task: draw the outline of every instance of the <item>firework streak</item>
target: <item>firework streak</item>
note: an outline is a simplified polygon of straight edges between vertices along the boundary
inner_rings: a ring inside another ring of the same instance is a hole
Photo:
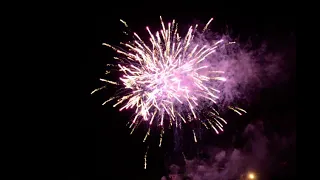
[[[198,121],[207,129],[212,128],[218,135],[223,129],[223,125],[228,123],[218,114],[217,106],[220,91],[217,88],[217,84],[228,80],[223,76],[224,72],[217,69],[213,69],[206,61],[211,54],[216,53],[216,49],[227,43],[222,39],[218,40],[210,45],[198,45],[194,40],[197,30],[198,25],[190,27],[185,37],[180,37],[175,19],[165,27],[161,17],[160,17],[162,29],[153,34],[147,26],[146,29],[150,36],[149,41],[144,41],[135,33],[133,33],[133,41],[126,43],[121,43],[124,47],[116,47],[103,43],[117,52],[119,56],[115,58],[118,63],[115,65],[107,65],[115,68],[122,73],[118,82],[102,79],[103,82],[122,87],[116,96],[112,97],[103,103],[104,104],[113,100],[117,100],[113,107],[120,106],[120,111],[131,108],[135,109],[135,113],[130,126],[131,134],[140,123],[147,123],[149,128],[143,140],[144,142],[150,134],[150,128],[153,126],[159,126],[161,130],[159,147],[161,145],[162,139],[166,124],[175,128],[181,128],[181,123],[187,123],[193,121]],[[230,109],[239,114],[246,112],[242,109],[229,106]],[[211,18],[202,30],[202,34],[207,30],[208,26],[213,19]],[[105,88],[105,86],[92,91],[92,93]],[[194,142],[198,141],[193,130],[194,138]],[[210,104],[205,108],[211,110],[204,110],[204,104]],[[127,27],[126,21],[120,20]],[[106,74],[111,73],[108,70]]]

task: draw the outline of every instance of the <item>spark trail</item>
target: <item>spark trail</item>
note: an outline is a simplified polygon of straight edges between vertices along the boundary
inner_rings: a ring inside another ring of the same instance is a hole
[[[220,92],[218,88],[218,84],[227,80],[223,71],[217,69],[213,69],[207,61],[210,56],[220,47],[229,43],[222,39],[215,41],[209,45],[199,45],[193,38],[198,35],[197,31],[198,25],[190,26],[183,39],[178,32],[178,24],[173,20],[166,27],[160,15],[162,29],[153,34],[147,26],[146,30],[150,36],[147,42],[141,39],[139,35],[133,32],[133,40],[127,43],[121,43],[124,47],[117,47],[104,43],[102,44],[111,48],[117,52],[119,56],[115,58],[118,62],[115,66],[122,74],[118,82],[103,79],[99,79],[105,83],[122,87],[116,96],[110,98],[102,104],[116,99],[116,102],[113,107],[120,106],[120,111],[131,108],[136,110],[130,126],[131,134],[140,123],[147,123],[149,127],[143,141],[145,141],[150,134],[150,126],[160,126],[161,130],[159,147],[161,144],[166,123],[175,128],[181,128],[181,122],[186,123],[193,121],[199,121],[206,128],[212,128],[218,135],[223,129],[223,125],[228,123],[218,114],[218,101]],[[229,108],[240,115],[247,112],[237,107],[233,107],[229,106]],[[212,17],[202,30],[202,34],[206,32],[212,19]],[[205,104],[209,104],[206,108],[211,110],[203,112]],[[92,93],[105,88],[105,86],[92,91]],[[194,136],[194,142],[198,141],[193,130]],[[126,21],[120,20],[127,27]],[[108,70],[106,74],[111,73]]]

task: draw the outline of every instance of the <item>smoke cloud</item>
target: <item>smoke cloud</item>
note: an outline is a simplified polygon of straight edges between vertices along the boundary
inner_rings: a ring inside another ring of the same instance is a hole
[[[278,156],[281,156],[281,152],[289,148],[295,148],[295,134],[285,135],[280,135],[275,133],[269,136],[265,135],[262,121],[258,121],[257,123],[247,125],[242,135],[243,137],[247,139],[247,143],[241,148],[237,149],[232,147],[228,148],[208,147],[207,149],[208,159],[195,158],[191,160],[185,160],[184,174],[184,178],[188,178],[194,180],[226,180],[239,179],[246,176],[248,172],[255,173],[259,179],[270,179],[269,174],[273,171],[278,170],[288,162],[281,162]],[[182,175],[177,178],[183,179]],[[176,174],[176,172],[171,171],[172,174]]]
[[[223,35],[218,35],[208,31],[208,33],[204,34],[199,33],[194,37],[193,46],[197,45],[201,46],[213,46],[216,42],[223,40],[223,45],[216,49],[216,52],[207,57],[203,64],[210,67],[206,72],[201,72],[202,76],[213,71],[222,71],[224,72],[223,76],[227,78],[227,82],[213,82],[215,87],[220,91],[219,96],[219,106],[228,105],[237,101],[245,102],[249,104],[254,96],[258,94],[263,88],[268,88],[276,84],[280,84],[288,80],[289,76],[288,69],[288,65],[286,59],[287,52],[282,49],[274,50],[270,50],[270,46],[274,45],[267,42],[260,43],[257,45],[251,41],[247,41],[245,44],[232,39],[229,34]],[[290,60],[294,61],[295,59]]]

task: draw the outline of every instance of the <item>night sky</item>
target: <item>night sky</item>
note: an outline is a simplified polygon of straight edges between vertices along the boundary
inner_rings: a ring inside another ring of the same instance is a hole
[[[105,179],[159,179],[168,172],[165,166],[168,162],[172,152],[170,143],[161,148],[151,145],[148,154],[148,170],[143,169],[143,158],[147,147],[142,141],[145,131],[141,130],[130,136],[130,132],[126,124],[131,116],[131,112],[123,112],[119,113],[117,108],[112,108],[112,104],[100,105],[113,93],[109,91],[102,91],[90,96],[91,91],[103,84],[98,79],[103,77],[107,64],[113,61],[112,57],[116,55],[112,50],[101,45],[104,42],[111,44],[117,44],[128,39],[122,34],[123,26],[118,19],[124,19],[133,30],[141,35],[147,35],[144,26],[148,25],[154,29],[160,28],[159,15],[163,17],[164,21],[175,19],[180,23],[180,28],[188,27],[196,22],[206,23],[211,17],[215,18],[210,29],[225,33],[227,26],[233,37],[238,39],[239,43],[244,43],[250,39],[257,45],[267,40],[269,51],[277,51],[285,54],[284,59],[286,65],[285,70],[288,77],[285,82],[275,84],[261,90],[253,97],[254,101],[247,107],[249,114],[238,119],[237,123],[232,123],[226,133],[220,137],[212,136],[220,146],[228,146],[231,142],[231,136],[236,135],[237,139],[234,146],[241,146],[244,140],[236,134],[242,132],[247,124],[261,117],[268,119],[264,127],[270,132],[287,133],[295,130],[295,120],[284,118],[280,121],[271,121],[272,117],[291,116],[295,118],[295,17],[289,7],[255,6],[243,8],[219,7],[212,8],[206,7],[202,9],[171,8],[165,9],[152,5],[152,9],[146,10],[147,5],[139,8],[131,8],[127,5],[128,10],[124,10],[119,7],[106,7],[105,11],[93,15],[75,16],[69,20],[80,22],[81,28],[77,34],[79,37],[78,41],[82,47],[79,51],[84,51],[80,60],[71,60],[77,64],[77,73],[73,77],[78,79],[74,90],[75,99],[73,111],[74,115],[70,117],[72,124],[72,130],[70,130],[70,164],[68,172],[70,177],[106,177]],[[295,167],[295,150],[292,149],[285,154],[291,154],[287,159],[278,161],[291,162],[290,166],[286,170],[288,175]],[[281,174],[282,179],[290,176]],[[274,178],[280,172],[274,172]]]

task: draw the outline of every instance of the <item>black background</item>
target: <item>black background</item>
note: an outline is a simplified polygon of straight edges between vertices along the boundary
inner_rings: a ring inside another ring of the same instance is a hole
[[[205,23],[212,17],[216,18],[213,24],[221,33],[225,30],[227,25],[235,35],[240,35],[240,41],[245,42],[250,37],[254,37],[257,43],[267,40],[271,47],[287,53],[286,59],[288,66],[288,73],[292,75],[287,82],[262,91],[257,102],[251,105],[249,110],[253,115],[244,120],[245,124],[256,117],[261,116],[270,116],[287,112],[295,115],[295,19],[294,10],[289,5],[251,4],[231,7],[204,3],[196,3],[201,8],[190,7],[171,5],[164,6],[165,2],[149,2],[142,5],[131,3],[121,7],[122,3],[116,5],[105,5],[100,8],[98,13],[90,10],[81,10],[65,20],[66,27],[74,27],[67,30],[76,40],[71,42],[78,48],[72,48],[74,54],[69,58],[64,58],[73,66],[65,69],[73,74],[66,81],[71,89],[65,92],[70,94],[69,99],[72,103],[67,110],[69,112],[67,118],[71,126],[68,130],[68,152],[70,153],[67,171],[70,177],[97,176],[110,177],[106,179],[160,179],[166,172],[164,165],[165,154],[170,149],[150,147],[149,153],[148,170],[143,169],[143,157],[147,146],[141,142],[144,134],[131,136],[127,127],[125,126],[130,117],[130,113],[119,113],[116,107],[112,109],[112,105],[101,106],[102,102],[111,95],[104,91],[92,96],[90,92],[101,85],[99,78],[103,76],[106,64],[110,62],[115,54],[109,49],[101,45],[104,42],[115,44],[126,39],[122,32],[124,26],[119,22],[120,18],[126,21],[132,29],[140,34],[145,33],[145,26],[159,28],[159,15],[165,20],[175,19],[181,24],[187,27],[196,20]],[[270,126],[276,131],[284,132],[295,127],[295,122],[283,120],[283,122],[269,122]],[[239,129],[244,128],[244,124],[239,124]],[[288,175],[293,169],[294,164],[288,171]],[[295,151],[291,152],[295,158]],[[226,135],[226,140],[230,137]]]

